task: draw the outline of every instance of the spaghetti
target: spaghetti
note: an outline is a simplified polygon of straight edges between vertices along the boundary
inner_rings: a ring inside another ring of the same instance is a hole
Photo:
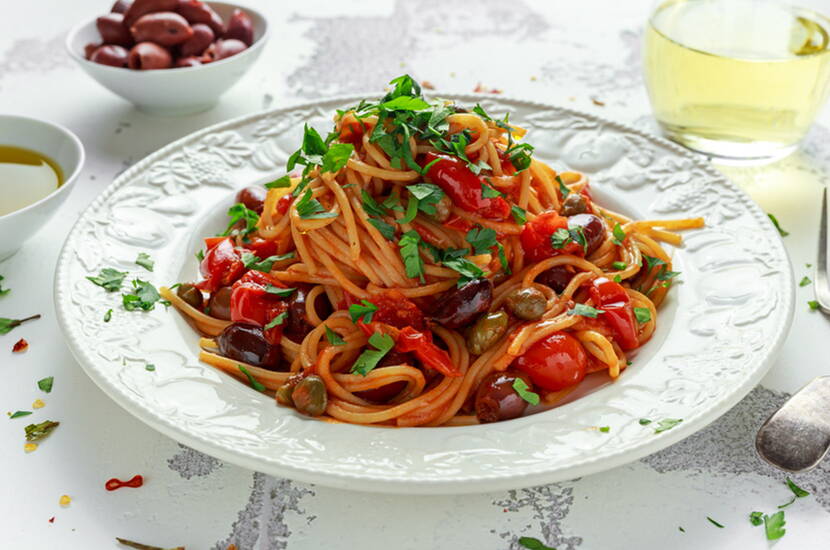
[[[302,166],[302,174],[241,191],[229,212],[231,222],[225,234],[207,239],[200,267],[204,280],[160,291],[202,334],[200,360],[274,394],[279,403],[327,420],[360,424],[404,426],[456,425],[509,419],[524,414],[528,405],[556,403],[591,373],[603,372],[616,379],[629,363],[627,355],[647,342],[654,331],[658,310],[677,274],[660,242],[680,245],[678,230],[703,227],[703,219],[633,221],[592,201],[588,179],[576,172],[558,172],[532,156],[532,146],[518,142],[525,130],[490,116],[478,104],[471,112],[447,101],[425,101],[416,82],[405,75],[392,81],[394,88],[377,103],[364,102],[335,116],[334,130],[325,139],[306,125],[302,147],[288,160],[288,172]]]

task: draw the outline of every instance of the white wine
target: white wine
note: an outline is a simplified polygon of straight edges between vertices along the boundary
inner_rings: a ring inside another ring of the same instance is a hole
[[[647,31],[644,63],[647,87],[656,118],[669,137],[694,149],[721,157],[746,158],[777,158],[792,152],[806,132],[826,99],[830,82],[830,19],[815,12],[770,0],[671,0],[658,6],[650,19]]]

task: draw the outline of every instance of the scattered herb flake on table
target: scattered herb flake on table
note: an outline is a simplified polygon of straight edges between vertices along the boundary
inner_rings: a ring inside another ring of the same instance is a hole
[[[639,424],[644,426],[649,424],[653,421],[652,420],[644,418],[642,418],[639,420]]]
[[[786,523],[784,510],[782,510],[770,516],[768,515],[764,515],[765,534],[766,534],[767,540],[776,540],[781,538],[785,535],[786,531],[784,527]]]
[[[555,550],[557,549],[548,546],[543,543],[539,540],[533,537],[520,537],[518,540],[519,545],[527,549],[532,550]]]
[[[29,321],[38,319],[42,316],[38,314],[26,318],[20,319],[16,319],[0,318],[0,335],[5,334],[9,332],[15,328]]]
[[[30,411],[24,411],[18,410],[9,416],[10,419],[12,419],[30,415],[33,413]]]
[[[38,388],[46,393],[50,393],[53,387],[54,377],[50,376],[42,379],[37,382]]]
[[[41,440],[48,436],[60,423],[55,421],[48,420],[37,424],[32,424],[28,425],[24,428],[26,440],[32,442]]]
[[[610,431],[610,426],[602,426],[604,427],[599,427],[598,430],[603,433],[609,433]]]
[[[786,479],[786,484],[794,494],[796,498],[801,498],[806,497],[811,494],[797,485],[788,477]]]
[[[718,522],[712,518],[708,516],[705,518],[711,523],[717,527],[722,529],[722,528],[726,527],[724,525]]]
[[[149,364],[149,363],[145,365],[145,370],[148,371],[152,372],[156,370],[156,368],[154,364]]]
[[[764,523],[764,519],[763,518],[764,514],[759,511],[754,511],[750,513],[749,518],[750,523],[754,526],[758,526]]]

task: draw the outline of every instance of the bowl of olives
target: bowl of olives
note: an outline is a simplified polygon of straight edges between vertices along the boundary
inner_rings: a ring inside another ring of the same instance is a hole
[[[268,37],[268,26],[264,15],[250,8],[221,2],[204,2],[200,0],[117,0],[109,12],[77,25],[67,36],[66,47],[70,55],[89,75],[106,88],[134,104],[140,110],[154,114],[170,115],[191,114],[209,109],[217,103],[220,96],[243,76],[259,57]]]

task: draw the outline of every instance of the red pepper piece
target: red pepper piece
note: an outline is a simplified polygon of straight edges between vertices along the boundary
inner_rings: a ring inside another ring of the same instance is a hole
[[[105,489],[108,491],[113,491],[123,487],[137,488],[143,486],[143,477],[140,475],[136,475],[129,480],[125,481],[120,480],[116,478],[112,478],[105,482]]]

